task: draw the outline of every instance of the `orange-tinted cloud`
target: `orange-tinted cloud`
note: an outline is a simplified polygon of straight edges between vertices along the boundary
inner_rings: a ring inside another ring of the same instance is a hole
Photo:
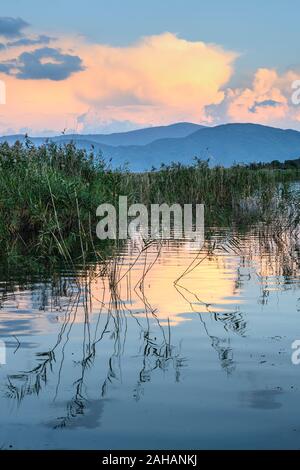
[[[0,64],[4,64],[0,78],[6,82],[7,94],[6,105],[0,105],[0,134],[23,132],[34,134],[58,133],[64,129],[77,132],[100,132],[104,129],[117,130],[182,121],[216,124],[220,122],[255,122],[286,127],[300,127],[300,109],[291,103],[291,83],[299,77],[293,70],[280,75],[276,70],[262,68],[256,71],[252,82],[248,87],[229,88],[228,84],[233,75],[236,53],[213,44],[189,41],[170,33],[165,33],[155,36],[145,37],[131,46],[117,47],[101,44],[89,43],[82,37],[57,37],[28,35],[20,41],[14,41],[14,45],[0,50]],[[37,57],[41,64],[33,61],[35,67],[45,66],[45,70],[35,70],[30,76],[30,62],[44,41],[44,50],[51,51],[51,57]],[[15,71],[12,64],[24,51],[28,52],[30,61],[26,63],[26,81],[15,77],[23,67],[16,61]],[[66,57],[73,69],[64,75],[59,75],[59,59]],[[53,71],[56,73],[47,75],[47,70]],[[5,69],[9,69],[9,75],[4,73]],[[50,80],[56,77],[60,80]]]
[[[55,41],[55,47],[59,48],[63,54],[76,55],[81,59],[85,69],[58,83],[51,80],[21,80],[1,73],[0,78],[6,81],[8,93],[6,106],[0,109],[0,133],[11,128],[17,130],[27,127],[34,132],[42,132],[46,129],[62,130],[65,126],[83,132],[90,122],[129,121],[139,125],[166,123],[179,120],[203,121],[205,117],[204,107],[208,104],[217,104],[223,100],[224,94],[222,87],[226,85],[233,72],[233,64],[237,55],[216,45],[187,41],[169,33],[156,36],[146,37],[134,45],[126,47],[117,47],[95,44],[90,44],[79,38],[61,38]],[[1,51],[1,62],[7,62],[17,57],[25,48],[14,48]],[[33,45],[28,44],[27,51],[35,51]]]
[[[220,105],[214,106],[208,108],[208,114],[211,110],[211,119],[234,122],[249,122],[273,125],[286,127],[290,125],[297,128],[297,122],[300,122],[300,113],[298,108],[293,105],[291,101],[292,93],[292,82],[297,79],[297,74],[293,71],[289,71],[281,75],[275,70],[271,69],[261,68],[256,71],[251,86],[245,88],[227,89],[225,95],[224,99]]]

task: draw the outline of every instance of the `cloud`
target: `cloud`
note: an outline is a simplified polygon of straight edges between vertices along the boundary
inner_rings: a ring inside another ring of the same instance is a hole
[[[267,100],[259,101],[261,102],[255,101],[254,103],[249,109],[249,111],[255,113],[258,107],[273,107],[280,106],[281,103],[277,101],[269,99],[265,99]]]
[[[206,111],[211,121],[216,124],[222,122],[255,122],[282,127],[288,127],[299,128],[300,120],[300,110],[291,103],[292,89],[292,83],[300,76],[296,71],[290,70],[282,74],[273,69],[260,68],[256,71],[253,78],[252,83],[249,87],[241,88],[226,88],[223,101],[216,105],[210,105],[206,107]]]
[[[23,52],[16,60],[10,60],[0,63],[0,71],[7,74],[12,75],[19,79],[26,80],[30,79],[35,80],[47,79],[57,81],[64,80],[71,76],[75,72],[84,70],[80,57],[68,54],[63,54],[60,49],[46,47],[37,49],[31,52]]]
[[[3,37],[9,38],[20,37],[22,34],[23,29],[29,26],[27,22],[20,18],[6,17],[0,17],[0,36],[5,36]]]
[[[5,63],[0,63],[0,72],[7,74],[9,74],[12,67],[13,67],[13,63],[9,62],[3,62]]]
[[[20,39],[6,43],[6,47],[18,47],[22,46],[27,47],[25,46],[39,45],[43,45],[41,44],[48,45],[51,41],[55,40],[55,38],[45,35],[41,35],[32,38],[28,37],[24,37]]]
[[[56,42],[58,48],[54,49],[48,47],[36,49],[33,45],[19,47],[17,58],[15,48],[8,48],[0,53],[0,79],[7,81],[7,104],[5,108],[6,116],[0,114],[0,132],[3,125],[13,127],[13,121],[17,129],[24,127],[24,121],[36,134],[47,128],[56,128],[58,132],[65,128],[74,129],[80,132],[99,129],[121,130],[122,123],[127,128],[169,123],[176,121],[193,121],[198,122],[206,120],[205,105],[222,103],[225,93],[223,89],[234,72],[234,64],[237,54],[214,44],[209,44],[199,41],[188,41],[170,33],[165,33],[160,35],[145,37],[128,47],[115,47],[87,42],[81,37],[57,37]]]
[[[26,125],[32,134],[42,134],[47,128],[59,132],[65,128],[79,132],[89,132],[118,131],[146,126],[167,124],[178,121],[190,121],[215,125],[224,122],[257,122],[265,124],[300,128],[300,109],[291,104],[291,84],[300,74],[292,70],[280,74],[275,70],[263,68],[256,71],[248,85],[233,88],[228,85],[235,72],[235,60],[238,54],[217,45],[196,41],[188,41],[170,33],[146,37],[129,46],[119,47],[87,42],[84,38],[63,36],[55,38],[57,47],[41,47],[34,41],[47,40],[48,35],[23,37],[9,42],[18,44],[0,51],[0,79],[6,80],[7,104],[0,108],[0,134],[5,134],[5,129],[14,128],[18,131]]]
[[[93,110],[101,110],[103,119],[115,119],[121,121],[133,121],[142,124],[148,122],[156,122],[163,123],[172,120],[205,120],[204,106],[209,103],[219,103],[225,97],[222,88],[233,74],[233,64],[237,54],[212,44],[208,44],[198,41],[193,42],[182,39],[171,33],[165,33],[161,35],[146,37],[129,47],[113,47],[105,45],[89,45],[81,44],[79,50],[84,59],[88,72],[82,77],[81,86],[77,86],[75,93],[79,100],[87,104]]]

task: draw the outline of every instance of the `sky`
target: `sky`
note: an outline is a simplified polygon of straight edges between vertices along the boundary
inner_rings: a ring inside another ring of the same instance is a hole
[[[298,0],[247,1],[225,0],[154,0],[150,2],[133,0],[85,0],[54,0],[47,2],[32,0],[11,0],[0,8],[0,79],[6,90],[5,104],[0,104],[0,135],[27,133],[31,135],[50,135],[62,133],[107,133],[183,121],[194,122],[212,126],[230,122],[252,122],[278,127],[300,129],[300,106],[292,103],[292,82],[300,79],[299,30],[300,4]]]

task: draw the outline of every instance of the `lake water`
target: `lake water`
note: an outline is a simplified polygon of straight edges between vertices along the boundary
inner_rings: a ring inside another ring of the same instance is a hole
[[[138,241],[129,241],[110,262],[108,271],[103,274],[103,265],[90,266],[88,271],[78,268],[77,280],[67,268],[47,281],[26,274],[21,282],[14,274],[2,275],[0,286],[0,337],[6,344],[6,364],[0,365],[0,447],[18,449],[177,449],[300,448],[300,366],[292,363],[292,343],[300,337],[300,318],[299,231],[287,229],[279,234],[270,227],[254,227],[247,231],[212,228],[207,232],[205,245],[201,249],[190,240],[171,241],[161,244],[154,242],[142,251]]]

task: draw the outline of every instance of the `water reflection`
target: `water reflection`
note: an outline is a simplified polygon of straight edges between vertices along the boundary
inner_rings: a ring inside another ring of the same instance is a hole
[[[49,279],[19,284],[3,278],[0,287],[0,337],[5,339],[9,353],[8,363],[0,368],[2,391],[0,405],[3,421],[2,441],[18,441],[20,423],[34,422],[33,441],[25,440],[20,447],[45,448],[50,433],[53,446],[88,448],[133,446],[132,442],[142,436],[150,441],[148,447],[157,445],[138,420],[131,426],[133,408],[138,417],[153,415],[157,418],[162,415],[160,430],[163,446],[169,442],[171,420],[168,410],[187,428],[186,442],[194,443],[192,433],[203,440],[203,447],[213,445],[205,436],[205,428],[211,428],[215,413],[243,414],[243,409],[275,410],[285,405],[281,400],[283,393],[273,382],[282,382],[286,388],[296,378],[296,368],[292,369],[285,352],[286,342],[293,338],[298,321],[295,315],[299,306],[299,225],[295,223],[287,226],[275,227],[256,226],[244,233],[236,229],[210,229],[205,244],[200,250],[189,240],[146,243],[129,242],[110,259],[86,266],[79,266],[76,276],[67,268]],[[172,430],[173,446],[184,447],[180,432]],[[59,430],[69,430],[75,433],[72,444],[67,436],[56,437]],[[284,366],[287,370],[278,376],[270,370]],[[125,442],[121,430],[128,430],[132,440]],[[206,412],[199,404],[196,389],[206,407]],[[101,429],[102,443],[95,441]],[[150,418],[149,429],[156,430]],[[7,402],[12,410],[13,415],[7,412]],[[230,399],[224,397],[231,390]],[[186,409],[184,417],[180,409]]]
[[[279,400],[282,394],[282,390],[255,390],[252,391],[241,393],[241,402],[245,405],[255,409],[270,410],[281,408],[282,405]]]

